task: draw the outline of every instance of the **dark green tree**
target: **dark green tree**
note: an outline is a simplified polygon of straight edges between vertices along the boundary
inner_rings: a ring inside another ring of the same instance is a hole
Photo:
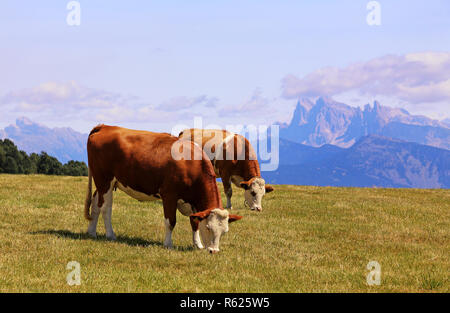
[[[5,166],[7,156],[5,151],[3,147],[3,141],[0,140],[0,173],[4,173],[5,172],[3,166],[4,168],[4,164]]]
[[[46,152],[41,152],[37,165],[37,173],[41,174],[52,175],[62,175],[63,173],[63,167],[61,163],[54,157],[49,156]]]
[[[87,176],[88,174],[88,169],[85,163],[84,162],[76,161],[71,160],[67,163],[63,165],[63,171],[64,175],[71,176]]]
[[[50,156],[45,152],[41,152],[40,154],[32,153],[29,155],[25,152],[18,149],[16,145],[9,139],[0,140],[0,173],[21,174],[36,174],[59,175],[82,176],[87,176],[88,172],[86,164],[84,162],[74,161],[70,161],[63,165],[54,157]]]
[[[12,156],[7,156],[6,159],[6,161],[4,165],[4,172],[7,173],[11,174],[15,174],[19,173],[19,169],[18,168],[17,163],[14,158],[10,157]]]

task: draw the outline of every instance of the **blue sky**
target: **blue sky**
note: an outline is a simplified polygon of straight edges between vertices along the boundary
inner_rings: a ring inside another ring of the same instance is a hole
[[[269,123],[288,120],[298,97],[304,95],[315,96],[322,92],[353,105],[361,105],[379,98],[382,104],[403,107],[416,114],[425,114],[434,118],[450,117],[450,57],[450,2],[445,0],[417,1],[381,1],[381,26],[369,26],[366,21],[368,1],[194,1],[119,1],[79,0],[81,8],[81,26],[67,26],[67,1],[37,1],[7,0],[0,3],[0,104],[3,113],[0,117],[0,126],[11,124],[17,116],[27,116],[48,126],[70,126],[85,133],[99,122],[153,130],[170,131],[173,123],[192,123],[194,114],[203,116],[206,121],[224,126],[228,123]],[[398,70],[399,75],[381,74],[392,68],[391,54],[394,61],[402,64]],[[374,76],[384,83],[376,88],[370,85]],[[328,82],[335,87],[321,89]],[[421,66],[411,67],[411,59]],[[343,85],[341,77],[350,80]],[[367,64],[373,65],[368,73]]]

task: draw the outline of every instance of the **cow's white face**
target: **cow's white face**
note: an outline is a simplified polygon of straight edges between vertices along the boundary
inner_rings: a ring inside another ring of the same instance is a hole
[[[227,210],[217,208],[206,212],[201,212],[190,215],[192,217],[200,219],[199,226],[200,236],[203,243],[207,249],[211,253],[215,253],[219,252],[219,248],[220,240],[223,235],[229,231],[228,225],[232,222],[240,219],[243,217],[239,216],[230,214]]]
[[[245,202],[250,208],[252,210],[262,211],[262,204],[261,204],[264,194],[273,191],[273,187],[266,185],[264,179],[259,177],[255,177],[247,181],[240,182],[240,186],[245,189],[244,198],[245,196]]]

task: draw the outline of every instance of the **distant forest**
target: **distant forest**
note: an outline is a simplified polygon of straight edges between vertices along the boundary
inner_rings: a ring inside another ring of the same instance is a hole
[[[45,152],[41,152],[40,154],[32,153],[29,155],[25,152],[18,149],[14,142],[8,139],[0,140],[0,173],[19,174],[37,174],[56,175],[79,176],[88,176],[88,168],[84,162],[76,161],[72,160],[63,165],[59,160],[54,157],[50,156]]]

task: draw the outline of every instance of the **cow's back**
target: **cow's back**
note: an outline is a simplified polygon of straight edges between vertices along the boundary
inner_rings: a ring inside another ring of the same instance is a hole
[[[112,126],[101,125],[93,129],[88,140],[88,161],[97,189],[108,188],[108,183],[115,179],[119,181],[123,186],[132,188],[134,190],[150,195],[159,193],[161,188],[170,183],[174,189],[178,185],[181,190],[187,185],[191,185],[203,175],[203,162],[209,162],[205,160],[173,160],[171,153],[171,148],[178,138],[165,133],[156,133],[145,131],[138,131]],[[105,192],[108,190],[100,190]]]
[[[180,133],[178,137],[194,141],[202,146],[213,165],[217,175],[222,176],[220,172],[224,173],[226,172],[230,175],[238,175],[248,179],[252,177],[260,177],[260,169],[256,153],[248,140],[244,136],[224,130],[212,129],[187,129]]]

